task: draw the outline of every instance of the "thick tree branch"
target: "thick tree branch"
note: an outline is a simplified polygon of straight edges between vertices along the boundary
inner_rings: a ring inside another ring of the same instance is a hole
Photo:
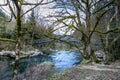
[[[120,35],[118,36],[112,40],[112,41],[109,47],[111,48],[114,43],[119,39],[120,39]]]
[[[15,44],[16,40],[5,38],[0,38],[0,41],[5,41],[14,42]]]
[[[89,40],[97,27],[98,23],[99,25],[100,20],[103,16],[103,15],[107,13],[110,9],[109,9],[105,11],[98,17],[94,27],[89,36]]]
[[[53,41],[56,41],[57,40],[65,43],[75,47],[77,48],[78,47],[77,44],[72,43],[66,40],[62,40],[63,37],[54,37],[46,35],[43,35],[51,39],[53,39]]]
[[[16,16],[13,9],[10,4],[9,0],[7,0],[9,4],[8,5],[12,15],[13,15],[16,20]]]
[[[120,33],[120,28],[118,27],[113,29],[112,29],[105,32],[99,31],[100,30],[95,30],[95,32],[102,34],[115,33]]]

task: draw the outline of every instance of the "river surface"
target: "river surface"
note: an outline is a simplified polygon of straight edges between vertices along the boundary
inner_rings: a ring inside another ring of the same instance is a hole
[[[76,52],[68,51],[62,50],[60,51],[56,51],[49,55],[51,58],[53,63],[54,63],[56,71],[57,70],[63,70],[67,68],[69,68],[78,64],[79,64],[82,58],[80,54]]]
[[[80,63],[82,59],[82,56],[80,55],[81,54],[75,51],[71,51],[61,50],[54,50],[56,51],[52,51],[49,55],[40,55],[32,57],[28,57],[20,60],[20,62],[19,67],[20,71],[18,71],[23,73],[27,66],[30,65],[36,64],[40,64],[41,62],[48,61],[52,62],[54,65],[54,69],[57,71],[63,70],[71,67],[76,65]],[[8,60],[8,64],[6,68],[5,73],[4,71],[4,74],[3,74],[0,74],[1,77],[3,75],[6,76],[4,75],[5,74],[10,74],[12,71],[12,67],[10,66],[10,62],[11,64],[13,60]],[[10,80],[8,79],[2,79],[5,80]]]

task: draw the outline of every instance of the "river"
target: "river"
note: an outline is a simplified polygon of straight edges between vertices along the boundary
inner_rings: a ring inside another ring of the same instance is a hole
[[[54,65],[54,70],[59,71],[69,68],[73,66],[75,66],[81,62],[82,58],[81,54],[75,51],[58,50],[56,50],[52,51],[49,55],[41,55],[30,57],[24,58],[20,60],[19,68],[21,73],[23,73],[27,66],[30,65],[36,64],[40,64],[41,62],[48,61],[52,62]],[[12,67],[10,66],[10,62],[11,64],[13,60],[11,59],[12,60],[8,60],[6,68],[3,69],[7,69],[2,73],[4,73],[3,75],[1,72],[0,77],[9,75],[9,77],[12,72]],[[5,80],[10,80],[8,79],[2,79]],[[2,65],[1,63],[0,65]],[[4,65],[3,67],[5,67]]]

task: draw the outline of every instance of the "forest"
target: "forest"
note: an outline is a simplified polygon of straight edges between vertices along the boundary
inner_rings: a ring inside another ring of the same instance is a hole
[[[32,0],[0,0],[0,80],[119,80],[120,78],[120,0]]]

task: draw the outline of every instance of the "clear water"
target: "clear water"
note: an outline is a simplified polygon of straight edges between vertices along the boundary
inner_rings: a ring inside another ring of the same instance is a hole
[[[63,70],[67,68],[69,68],[73,66],[79,64],[77,63],[81,63],[80,62],[82,58],[82,57],[79,53],[70,51],[60,50],[62,51],[56,51],[54,52],[50,55],[49,56],[51,57],[52,61],[53,62],[55,66],[55,70]]]
[[[32,57],[28,57],[20,60],[19,68],[19,72],[22,73],[24,73],[24,71],[28,65],[40,64],[41,62],[48,61],[52,62],[55,66],[54,67],[55,70],[58,71],[66,69],[76,65],[79,64],[82,59],[82,55],[81,57],[80,53],[75,52],[71,51],[60,50],[58,51],[54,51],[51,53],[49,54],[51,55],[40,55]],[[8,65],[4,73],[4,76],[11,76],[12,72],[12,66],[10,66],[10,63],[14,60],[8,60]],[[1,79],[4,80],[12,80],[8,77],[4,78],[6,79]],[[0,76],[2,76],[1,74]]]
[[[20,64],[19,68],[20,66],[20,71],[24,71],[25,67],[27,67],[28,64],[40,64],[41,62],[48,61],[52,62],[54,65],[54,69],[57,70],[63,70],[67,68],[69,68],[78,64],[78,62],[79,64],[82,58],[82,55],[81,57],[80,53],[75,52],[71,51],[60,50],[58,51],[54,51],[51,53],[49,54],[51,55],[42,55],[36,56],[29,58],[22,59],[20,60]]]

